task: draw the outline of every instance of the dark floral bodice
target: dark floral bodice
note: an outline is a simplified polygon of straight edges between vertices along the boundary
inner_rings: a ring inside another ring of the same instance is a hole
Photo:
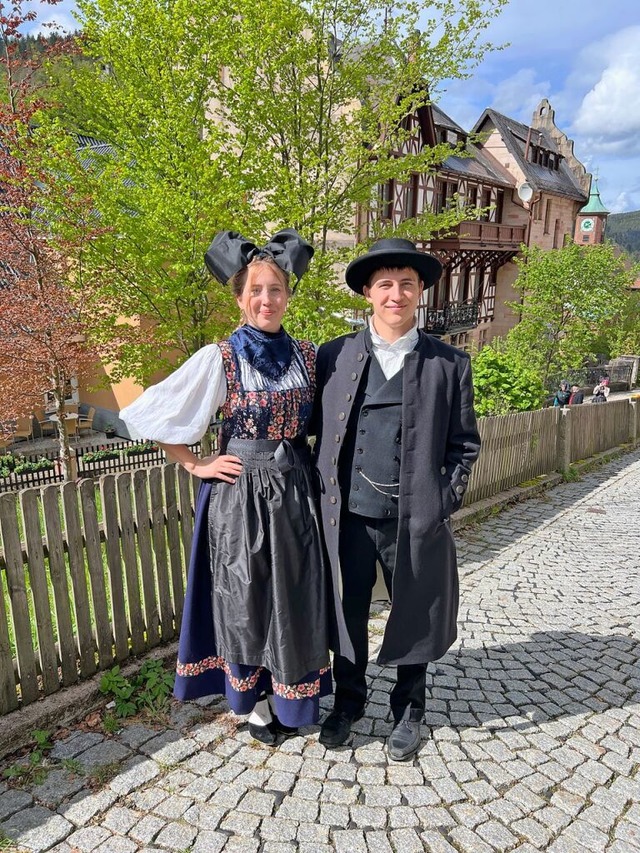
[[[222,409],[222,442],[225,447],[230,438],[283,440],[306,435],[315,391],[315,349],[310,342],[293,340],[292,364],[280,380],[271,380],[250,365],[236,353],[229,341],[222,341],[219,345],[223,361],[227,385],[227,397]]]

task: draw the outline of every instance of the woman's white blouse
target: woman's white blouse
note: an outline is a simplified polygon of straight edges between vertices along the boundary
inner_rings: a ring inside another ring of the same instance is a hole
[[[163,381],[146,389],[141,396],[120,412],[120,416],[131,432],[139,437],[169,444],[193,444],[200,440],[217,411],[226,400],[227,386],[221,352],[217,344],[210,344],[199,350]]]

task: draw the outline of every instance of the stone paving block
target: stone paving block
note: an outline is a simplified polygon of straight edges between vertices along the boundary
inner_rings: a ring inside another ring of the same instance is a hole
[[[67,770],[54,768],[48,774],[43,783],[31,789],[34,799],[41,804],[52,809],[56,809],[64,801],[81,791],[86,785],[86,780],[82,774],[71,772]],[[1,809],[1,797],[0,799],[0,811]]]
[[[421,806],[436,805],[440,803],[440,799],[437,793],[430,787],[426,785],[418,786],[409,785],[403,786],[401,790],[402,796],[407,805],[412,806]]]
[[[424,808],[416,808],[416,813],[420,821],[420,825],[428,829],[445,829],[456,824],[456,820],[452,816],[449,811],[443,808],[428,807]]]
[[[225,853],[258,853],[260,845],[259,840],[255,838],[232,836],[227,841],[224,848]]]
[[[125,795],[138,788],[160,775],[160,769],[156,763],[141,756],[135,756],[124,764],[117,775],[111,781],[109,786],[116,794]]]
[[[381,831],[365,831],[365,839],[369,853],[394,853],[389,841],[386,833]]]
[[[280,771],[276,771],[271,773],[264,787],[267,790],[284,793],[290,793],[296,784],[296,774]]]
[[[308,800],[291,796],[286,796],[276,811],[276,817],[288,819],[300,822],[312,822],[316,820],[320,807],[318,802],[313,800]]]
[[[310,843],[325,844],[329,843],[331,830],[329,826],[320,824],[301,823],[298,827],[297,834],[297,839],[299,843]]]
[[[95,848],[94,853],[136,853],[138,845],[129,839],[119,836],[112,836],[99,846],[100,847]]]
[[[428,830],[421,833],[420,837],[428,853],[458,853],[454,847],[438,832],[432,830]]]
[[[97,815],[105,811],[111,807],[116,800],[118,795],[110,789],[104,789],[95,793],[80,793],[69,802],[61,805],[57,810],[60,814],[76,826],[82,826],[87,824]]]
[[[170,795],[155,806],[154,813],[169,820],[176,820],[182,817],[187,810],[193,805],[193,799],[178,795]]]
[[[129,832],[129,836],[136,841],[143,844],[150,844],[166,824],[166,821],[153,815],[145,815]]]
[[[119,740],[131,749],[136,750],[143,744],[157,735],[159,731],[141,724],[131,724],[125,725],[118,735]]]
[[[101,824],[111,831],[125,836],[133,826],[141,819],[142,815],[139,811],[117,805],[107,811]]]
[[[166,767],[174,766],[199,751],[200,745],[192,738],[188,738],[175,731],[167,731],[147,741],[140,746],[140,751],[147,755],[160,765]]]
[[[322,804],[320,808],[319,823],[325,825],[337,828],[343,828],[348,825],[349,819],[349,808],[345,806],[341,806],[329,804]]]
[[[473,829],[480,824],[489,820],[489,816],[486,810],[472,804],[467,803],[453,804],[450,808],[451,815],[461,824]]]
[[[528,817],[511,823],[511,829],[539,850],[544,850],[553,836],[547,827],[545,827],[533,818]]]
[[[419,826],[420,822],[415,810],[407,806],[393,806],[389,811],[389,824],[392,829],[409,828]]]
[[[333,847],[337,853],[368,853],[367,844],[363,832],[359,830],[334,830],[332,834]]]
[[[214,806],[209,803],[196,803],[184,813],[183,820],[194,825],[201,830],[212,831],[216,830],[227,813],[228,809]]]
[[[297,845],[293,843],[266,841],[262,848],[262,853],[297,853]]]
[[[366,830],[383,829],[387,826],[387,809],[379,807],[375,807],[362,805],[352,805],[350,809],[351,820],[357,828]]]
[[[58,761],[75,758],[79,755],[95,745],[102,743],[105,739],[104,735],[96,732],[77,732],[62,740],[56,741],[50,753],[51,758]]]
[[[640,828],[637,823],[633,823],[623,818],[617,825],[614,830],[614,840],[632,845],[640,848]]]
[[[267,817],[273,813],[276,803],[276,799],[273,795],[254,790],[247,793],[236,807],[236,811]]]
[[[376,806],[389,807],[401,805],[402,801],[402,792],[400,788],[388,785],[380,786],[370,786],[363,788],[364,798],[366,806]]]
[[[105,740],[79,754],[75,758],[79,763],[85,772],[90,773],[103,766],[122,763],[131,756],[131,751],[129,748],[115,740]]]
[[[320,799],[323,792],[323,786],[321,782],[315,780],[303,779],[299,779],[296,783],[293,792],[293,797],[298,797],[303,799],[316,800]]]
[[[267,817],[262,820],[259,830],[260,836],[264,841],[279,841],[283,842],[295,840],[298,832],[298,826],[296,822],[272,817]]]
[[[478,835],[487,842],[496,850],[500,853],[510,850],[516,846],[518,842],[518,838],[499,822],[494,820],[490,820],[475,829]]]
[[[455,846],[463,853],[493,853],[493,848],[482,840],[475,831],[463,826],[459,826],[450,830],[449,836]]]
[[[155,839],[155,846],[166,848],[172,851],[181,851],[190,848],[197,834],[197,828],[189,824],[177,822],[171,822],[164,827]]]
[[[48,850],[57,843],[66,839],[75,828],[72,824],[61,816],[41,806],[35,805],[15,813],[5,821],[0,823],[0,829],[8,839],[15,842],[18,847],[23,846],[36,853]]]
[[[80,829],[68,836],[67,841],[71,848],[75,848],[84,853],[89,853],[92,851],[107,839],[111,837],[112,833],[104,827],[94,826]]]
[[[321,796],[322,801],[334,804],[343,805],[349,805],[357,803],[359,798],[361,789],[359,784],[349,785],[339,781],[332,782],[328,781],[323,784]]]
[[[32,804],[33,800],[32,795],[24,791],[13,789],[9,789],[0,795],[0,821],[8,819],[15,813],[26,808]]]
[[[358,776],[358,769],[355,765],[342,763],[333,766],[327,765],[329,769],[326,774],[327,779],[332,780],[339,780],[345,782],[355,782]]]

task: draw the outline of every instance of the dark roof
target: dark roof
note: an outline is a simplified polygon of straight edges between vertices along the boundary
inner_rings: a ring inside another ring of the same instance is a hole
[[[434,123],[438,126],[448,129],[465,136],[466,137],[468,133],[436,105],[432,103],[431,108],[432,110]]]
[[[468,143],[466,147],[468,157],[451,155],[444,161],[441,167],[444,171],[449,171],[466,177],[498,184],[508,187],[515,187],[515,181],[512,175],[493,158],[483,152],[479,146],[473,143]],[[436,126],[445,128],[467,137],[467,132],[437,106],[432,105],[433,117]]]
[[[492,109],[486,109],[474,127],[472,132],[477,133],[481,132],[488,122],[494,125],[511,154],[515,157],[527,181],[537,191],[544,191],[576,200],[584,203],[587,198],[565,160],[561,157],[559,168],[555,170],[525,160],[524,156],[529,134],[529,144],[539,146],[557,154],[561,153],[553,139],[543,130],[535,129],[514,120]]]

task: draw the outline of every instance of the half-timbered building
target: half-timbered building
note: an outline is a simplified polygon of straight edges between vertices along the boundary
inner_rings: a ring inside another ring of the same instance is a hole
[[[475,341],[478,346],[506,333],[517,321],[508,303],[518,298],[513,286],[519,270],[513,261],[523,245],[533,244],[549,249],[562,246],[566,239],[573,239],[577,215],[589,197],[591,177],[573,153],[573,142],[555,125],[554,112],[544,99],[535,111],[530,127],[490,109],[485,110],[470,135],[435,105],[422,107],[410,119],[411,134],[402,153],[415,153],[423,146],[446,142],[465,145],[466,156],[449,156],[434,173],[413,175],[406,183],[390,182],[380,188],[378,209],[372,213],[396,225],[429,209],[438,213],[455,204],[478,211],[476,216],[460,223],[451,233],[425,235],[419,246],[440,258],[444,272],[438,285],[427,292],[418,314],[419,326],[466,349]]]

